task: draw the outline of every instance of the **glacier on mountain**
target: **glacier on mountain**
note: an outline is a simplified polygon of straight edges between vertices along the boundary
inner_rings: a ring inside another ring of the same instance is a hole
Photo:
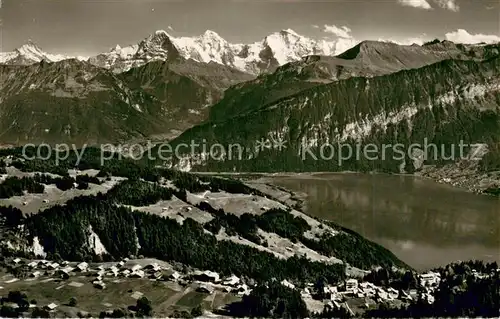
[[[50,62],[56,62],[72,58],[75,58],[79,60],[85,60],[88,58],[82,57],[71,57],[59,54],[52,54],[45,52],[33,42],[29,40],[27,43],[18,48],[11,52],[0,52],[0,64],[21,64],[23,65],[37,63],[43,60]]]
[[[133,67],[141,66],[149,62],[159,60],[164,61],[180,57],[204,63],[215,63],[231,67],[247,73],[256,74],[273,70],[277,67],[287,63],[297,61],[307,55],[336,55],[347,48],[345,43],[339,43],[341,39],[335,40],[314,40],[301,35],[290,29],[286,29],[269,35],[261,40],[250,44],[238,43],[230,43],[214,31],[208,30],[198,37],[174,37],[164,30],[159,30],[155,32],[136,44],[125,46],[116,45],[108,52],[99,54],[89,58],[75,57],[80,60],[85,60],[97,66],[110,69],[118,73],[126,71]],[[74,58],[69,56],[49,54],[43,51],[31,41],[12,52],[0,53],[0,64],[18,64],[27,65],[43,61],[54,62]],[[357,43],[348,43],[349,47]]]

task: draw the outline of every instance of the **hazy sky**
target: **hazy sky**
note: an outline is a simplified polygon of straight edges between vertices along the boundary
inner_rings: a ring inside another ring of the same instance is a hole
[[[463,29],[469,34],[499,36],[500,7],[499,0],[335,0],[246,0],[105,0],[0,0],[2,21],[1,30],[1,51],[11,51],[31,39],[46,51],[56,53],[88,55],[109,50],[117,44],[124,45],[136,43],[158,29],[167,30],[172,36],[198,35],[209,29],[215,31],[230,42],[254,42],[275,31],[290,28],[303,35],[316,38],[329,37],[334,39],[340,35],[358,40],[383,38],[404,41],[411,38],[445,38],[445,34]]]

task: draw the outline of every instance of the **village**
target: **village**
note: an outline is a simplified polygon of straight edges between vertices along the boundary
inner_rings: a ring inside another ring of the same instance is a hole
[[[92,286],[96,294],[104,292],[108,286],[121,281],[132,280],[142,280],[154,282],[163,282],[189,288],[185,291],[191,291],[209,297],[216,294],[233,295],[236,301],[251,292],[256,283],[252,280],[247,278],[240,278],[234,275],[222,278],[218,273],[207,270],[194,270],[182,271],[180,267],[174,267],[162,261],[151,259],[131,259],[125,258],[119,262],[97,263],[38,260],[27,260],[20,258],[7,258],[3,266],[7,269],[11,269],[16,277],[10,275],[1,277],[0,286],[0,296],[10,290],[9,286],[20,281],[58,282],[56,289],[60,289],[64,286],[77,289],[86,284]],[[388,287],[379,287],[370,282],[354,278],[350,278],[343,282],[335,285],[326,283],[321,289],[314,283],[301,284],[300,286],[286,280],[281,281],[282,285],[292,289],[299,290],[302,298],[306,303],[310,311],[321,312],[326,306],[335,309],[345,308],[353,316],[366,310],[374,308],[381,303],[388,303],[398,306],[410,302],[419,296],[430,304],[434,302],[433,294],[440,281],[439,273],[430,272],[419,275],[420,285],[423,289],[419,292],[415,289],[404,291]],[[61,304],[61,300],[54,300],[42,306],[49,312],[55,312]],[[143,296],[147,296],[148,292],[131,289],[129,293],[131,298],[137,300]]]

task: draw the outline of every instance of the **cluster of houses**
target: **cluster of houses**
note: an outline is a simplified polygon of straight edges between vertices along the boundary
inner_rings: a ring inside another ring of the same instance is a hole
[[[221,290],[228,293],[233,293],[241,296],[249,294],[251,292],[251,288],[247,284],[243,283],[239,277],[232,275],[226,278],[221,279],[218,273],[210,271],[200,271],[198,270],[188,276],[196,283],[199,283],[200,285],[197,290],[200,292],[209,293],[213,293],[216,289]]]
[[[346,280],[342,285],[326,285],[322,287],[322,291],[314,291],[312,282],[300,291],[303,299],[312,298],[313,292],[318,293],[324,296],[325,305],[330,307],[339,309],[342,308],[346,309],[350,312],[352,312],[346,301],[352,299],[365,300],[363,307],[368,309],[371,304],[377,304],[383,302],[408,302],[414,300],[419,297],[426,301],[430,304],[434,303],[434,291],[439,284],[440,280],[440,273],[430,272],[419,276],[420,284],[422,288],[419,293],[416,288],[408,291],[398,290],[391,287],[380,287],[370,282],[361,282],[353,278]],[[293,289],[294,285],[285,280],[281,284]]]
[[[103,279],[116,277],[129,278],[146,278],[154,280],[168,280],[176,282],[182,285],[186,285],[193,282],[199,284],[198,291],[208,293],[212,293],[217,290],[234,293],[240,295],[249,294],[251,290],[249,286],[242,282],[239,277],[233,275],[226,278],[220,278],[219,274],[208,270],[204,271],[197,270],[191,273],[186,274],[182,274],[170,268],[164,268],[156,263],[150,263],[145,266],[129,263],[129,259],[126,258],[115,264],[111,264],[107,266],[101,264],[93,266],[86,262],[72,263],[65,261],[60,263],[44,260],[32,261],[26,264],[20,257],[12,260],[13,265],[23,266],[27,269],[29,277],[36,278],[43,276],[58,277],[58,278],[67,279],[74,275],[84,275],[91,278],[92,285],[99,289],[105,289],[106,285]]]
[[[102,264],[91,266],[85,262],[75,264],[64,261],[60,263],[43,260],[24,263],[19,257],[12,261],[16,264],[24,264],[30,271],[29,277],[54,276],[66,279],[75,274],[79,273],[92,278],[92,284],[99,289],[105,289],[106,285],[104,281],[105,277],[148,278],[154,280],[168,280],[176,282],[181,285],[185,285],[193,283],[198,284],[197,291],[212,294],[217,290],[242,296],[250,293],[253,285],[245,283],[238,277],[234,275],[222,279],[218,273],[206,270],[205,271],[197,270],[186,274],[182,274],[170,268],[162,268],[158,263],[151,263],[144,266],[132,263],[126,258],[117,263],[110,264],[106,266]],[[322,291],[316,291],[314,284],[310,283],[300,290],[303,299],[312,298],[313,294],[321,293],[327,305],[338,308],[343,307],[349,309],[345,301],[353,298],[368,300],[364,307],[369,308],[368,301],[376,303],[396,301],[407,302],[418,298],[422,298],[431,304],[435,301],[433,295],[441,280],[439,273],[430,272],[418,275],[419,283],[422,288],[418,293],[416,289],[405,291],[399,290],[389,287],[380,287],[370,282],[361,282],[353,278],[346,280],[342,285],[326,285],[322,287]],[[295,285],[284,279],[281,284],[292,289],[296,289]]]

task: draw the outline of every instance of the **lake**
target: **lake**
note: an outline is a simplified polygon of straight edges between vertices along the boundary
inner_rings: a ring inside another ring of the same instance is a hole
[[[479,195],[421,178],[411,176],[356,174],[323,174],[270,177],[273,183],[296,192],[301,192],[307,195],[305,204],[307,212],[311,215],[330,220],[355,231],[390,250],[403,261],[418,270],[424,270],[456,261],[474,259],[500,262],[500,200],[494,197]]]

